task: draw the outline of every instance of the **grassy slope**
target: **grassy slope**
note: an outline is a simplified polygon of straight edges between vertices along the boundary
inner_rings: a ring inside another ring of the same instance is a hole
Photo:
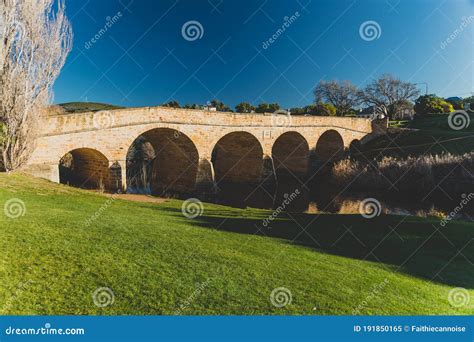
[[[369,143],[364,147],[363,151],[379,150],[372,152],[365,152],[369,156],[375,156],[379,157],[389,155],[399,156],[403,157],[409,155],[417,156],[424,153],[431,154],[440,154],[444,153],[461,154],[474,151],[474,114],[470,114],[471,123],[469,127],[459,131],[451,130],[448,125],[448,115],[432,115],[428,118],[416,120],[409,122],[393,122],[391,127],[408,128],[418,129],[419,131],[408,133],[393,133],[388,136],[381,137]],[[445,140],[458,139],[458,140],[447,141]]]
[[[108,104],[89,102],[72,102],[68,103],[58,104],[62,107],[69,113],[73,113],[90,112],[105,110],[110,110],[124,108],[124,107],[117,106]]]
[[[473,226],[466,223],[452,224],[442,232],[456,247],[452,245],[438,232],[427,243],[421,244],[432,234],[434,221],[388,216],[368,221],[358,216],[340,215],[321,215],[307,230],[322,246],[315,246],[307,235],[302,234],[294,244],[289,242],[302,231],[297,227],[315,219],[314,215],[292,215],[298,224],[288,218],[282,218],[269,229],[264,228],[267,237],[252,234],[270,212],[251,209],[241,210],[206,204],[204,215],[196,220],[185,219],[180,212],[181,202],[173,200],[160,205],[116,200],[88,227],[83,224],[107,202],[106,197],[24,176],[0,174],[0,205],[11,198],[20,198],[26,203],[26,215],[16,220],[0,215],[0,303],[10,303],[0,308],[2,314],[172,314],[188,299],[193,298],[181,314],[349,314],[372,293],[373,287],[388,281],[379,294],[370,298],[361,314],[470,314],[473,310],[466,307],[454,308],[447,303],[448,292],[454,285],[474,289],[473,265],[456,252],[464,246],[463,254],[472,258],[474,244],[464,245],[474,237]],[[115,292],[115,304],[104,309],[93,306],[92,291],[101,286],[109,287]],[[269,296],[272,290],[281,286],[291,289],[293,299],[292,304],[280,309],[270,305]],[[210,281],[201,292],[196,292],[196,285]],[[376,245],[374,252],[366,261],[361,259]],[[414,252],[414,256],[399,269],[394,265],[403,263]],[[395,226],[397,233],[384,237]],[[351,233],[345,232],[343,225],[351,228]],[[440,277],[430,280],[441,269]]]

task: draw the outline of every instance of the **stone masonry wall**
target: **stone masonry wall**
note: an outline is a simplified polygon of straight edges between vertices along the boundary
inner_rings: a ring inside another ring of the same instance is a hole
[[[311,151],[315,148],[319,138],[326,131],[333,130],[340,134],[346,148],[355,140],[367,140],[383,132],[387,122],[376,123],[364,118],[323,117],[305,116],[277,116],[269,114],[245,114],[212,112],[201,110],[176,109],[164,107],[146,107],[87,113],[57,115],[44,118],[42,133],[37,142],[37,146],[24,170],[34,175],[58,182],[58,162],[67,153],[80,148],[94,149],[103,154],[109,163],[109,167],[114,163],[121,167],[122,180],[124,184],[126,176],[126,156],[130,146],[136,138],[148,131],[158,128],[166,128],[177,130],[176,134],[185,134],[194,144],[197,150],[200,164],[209,164],[213,149],[221,138],[232,132],[246,132],[251,134],[260,142],[264,156],[271,157],[273,144],[285,132],[299,132],[306,140]],[[210,177],[203,175],[198,171],[200,178]]]

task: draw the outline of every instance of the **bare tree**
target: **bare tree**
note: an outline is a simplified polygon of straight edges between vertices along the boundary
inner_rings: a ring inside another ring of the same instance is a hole
[[[343,116],[360,103],[359,97],[359,93],[356,86],[354,86],[350,81],[321,81],[316,87],[314,91],[316,103],[326,102],[332,104],[336,109],[336,116]]]
[[[52,99],[52,86],[65,62],[66,58],[72,48],[72,32],[70,24],[65,15],[64,0],[29,0],[25,1],[11,0],[0,0],[0,123],[3,127],[2,150],[4,166],[7,170],[14,170],[26,162],[34,147],[34,143],[41,112]]]
[[[420,92],[417,88],[415,84],[397,79],[391,75],[385,74],[368,85],[360,92],[360,96],[363,102],[367,104],[383,110],[391,118],[401,109],[406,107],[408,101],[412,101],[419,96]]]

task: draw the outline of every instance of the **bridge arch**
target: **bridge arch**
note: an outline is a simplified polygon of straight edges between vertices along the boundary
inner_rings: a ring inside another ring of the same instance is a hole
[[[111,164],[104,154],[95,149],[89,148],[77,148],[66,153],[59,161],[59,181],[60,183],[82,188],[91,189],[96,189],[113,192],[121,189],[121,166],[117,163]]]
[[[139,135],[129,147],[127,155],[127,188],[129,192],[143,192],[150,193],[161,196],[179,196],[193,193],[195,187],[199,161],[199,153],[193,141],[185,134],[177,130],[169,128],[154,128]]]
[[[293,210],[302,211],[306,210],[309,202],[307,187],[305,183],[307,179],[310,150],[309,145],[305,137],[298,132],[294,131],[282,133],[275,141],[272,147],[272,158],[277,182],[274,200],[274,207],[278,207],[285,202],[285,210]]]
[[[303,181],[307,174],[308,169],[309,147],[307,140],[299,133],[295,131],[289,131],[291,132],[286,132],[279,136],[275,141],[272,148],[272,156],[276,175],[278,180],[289,179],[287,178]]]
[[[324,162],[331,162],[340,159],[343,155],[345,147],[343,138],[341,134],[336,130],[332,129],[324,132],[319,138],[316,145],[315,150],[315,154],[318,159]]]
[[[263,165],[263,149],[261,143],[253,134],[242,131],[228,133],[218,140],[213,149],[211,159],[214,168],[215,182],[218,192],[218,200],[226,198],[226,202],[244,205],[250,205],[258,196],[256,188],[261,181]]]

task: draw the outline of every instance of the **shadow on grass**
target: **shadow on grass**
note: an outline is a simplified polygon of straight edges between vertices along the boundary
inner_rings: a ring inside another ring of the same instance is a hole
[[[474,227],[458,223],[449,223],[443,228],[438,220],[398,216],[388,216],[384,215],[371,219],[364,218],[360,215],[336,215],[324,214],[320,215],[281,213],[276,220],[271,221],[265,227],[264,220],[269,212],[249,212],[249,218],[245,217],[247,211],[241,211],[240,215],[231,210],[213,210],[205,212],[203,216],[189,221],[193,225],[206,228],[243,234],[251,234],[281,239],[327,253],[356,259],[376,262],[401,272],[435,282],[453,286],[461,286],[469,289],[474,288]],[[159,208],[167,211],[182,217],[181,210],[172,208]]]

